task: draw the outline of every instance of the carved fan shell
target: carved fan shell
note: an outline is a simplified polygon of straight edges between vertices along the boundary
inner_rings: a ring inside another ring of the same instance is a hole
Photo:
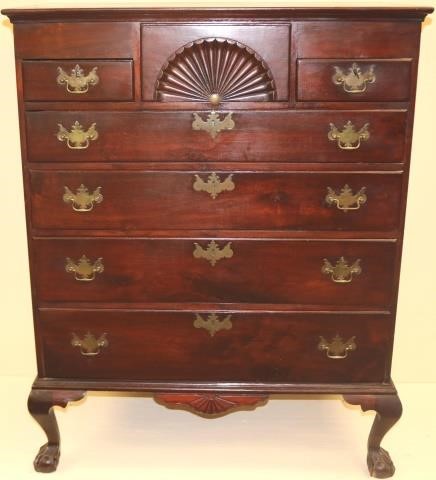
[[[178,50],[169,58],[159,74],[155,90],[155,99],[161,101],[193,101],[218,103],[222,101],[271,101],[276,99],[276,89],[272,75],[267,65],[257,53],[248,47],[234,40],[218,38],[206,38],[191,42]]]
[[[187,410],[203,417],[210,418],[216,418],[237,410],[249,409],[253,409],[266,403],[268,399],[268,395],[258,394],[247,395],[235,394],[236,395],[228,394],[186,393],[159,393],[154,395],[154,399],[159,403],[171,408]]]

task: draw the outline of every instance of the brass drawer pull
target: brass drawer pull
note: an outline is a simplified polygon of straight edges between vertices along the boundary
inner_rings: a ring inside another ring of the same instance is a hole
[[[336,205],[337,209],[344,211],[345,213],[351,210],[358,210],[362,205],[366,203],[367,197],[365,193],[367,187],[362,187],[355,195],[347,183],[341,190],[340,193],[338,193],[330,187],[326,187],[328,192],[325,198],[326,203],[331,206],[332,205]]]
[[[361,144],[361,141],[367,141],[370,137],[370,133],[368,129],[370,123],[365,123],[361,129],[357,131],[355,129],[356,127],[350,122],[352,121],[348,121],[344,126],[342,132],[332,123],[330,123],[330,130],[328,133],[328,139],[331,141],[336,141],[339,148],[345,150],[354,150],[359,148]]]
[[[94,203],[97,204],[101,203],[103,200],[103,196],[101,193],[101,187],[97,187],[92,194],[89,193],[88,188],[81,184],[77,190],[75,195],[67,186],[64,186],[65,192],[63,196],[63,201],[66,203],[71,203],[73,210],[77,212],[86,212],[91,211],[94,207]]]
[[[58,85],[65,85],[68,92],[72,94],[84,94],[88,92],[90,86],[96,86],[99,82],[99,78],[96,72],[98,67],[94,67],[86,76],[83,70],[78,64],[71,70],[71,74],[68,74],[60,67],[57,68],[58,75],[56,80]]]
[[[109,343],[106,337],[107,333],[103,333],[99,338],[97,338],[89,332],[87,332],[82,340],[73,332],[72,335],[71,346],[80,348],[81,354],[85,356],[95,356],[99,354],[101,348],[108,347]]]
[[[193,130],[202,130],[208,133],[214,140],[220,132],[224,130],[231,130],[235,127],[235,123],[232,118],[233,112],[230,112],[221,120],[218,113],[212,110],[207,116],[206,120],[203,120],[198,113],[193,113],[194,119],[192,126]]]
[[[321,351],[326,351],[327,358],[334,359],[344,359],[348,356],[348,352],[356,350],[355,336],[352,337],[345,341],[337,334],[329,343],[324,337],[320,336],[320,341],[317,348]]]
[[[199,175],[195,175],[195,180],[193,184],[193,189],[200,192],[203,191],[209,193],[214,200],[221,192],[228,191],[232,191],[235,189],[235,185],[232,179],[233,174],[228,175],[222,182],[220,178],[214,171],[208,177],[207,182],[204,181]]]
[[[87,281],[85,282],[94,281],[96,273],[101,273],[104,271],[104,267],[101,256],[92,264],[90,260],[83,254],[76,264],[71,258],[67,257],[66,260],[65,270],[69,273],[74,273],[75,279],[78,281]]]
[[[196,328],[203,328],[208,331],[211,337],[221,330],[230,330],[232,327],[231,314],[228,315],[221,320],[219,318],[214,312],[208,315],[206,320],[203,319],[201,315],[197,313],[193,325]]]
[[[340,257],[334,267],[327,259],[323,259],[323,265],[321,269],[322,274],[331,275],[331,280],[336,283],[350,283],[353,279],[353,275],[360,275],[362,270],[360,264],[360,259],[357,259],[350,267],[344,257]]]
[[[375,65],[370,65],[368,70],[363,74],[358,64],[354,62],[345,74],[339,66],[334,66],[335,72],[332,78],[333,83],[336,85],[342,85],[344,91],[352,94],[366,92],[367,84],[371,84],[376,81],[376,77],[374,73]]]
[[[68,148],[73,149],[85,149],[89,147],[90,141],[96,141],[99,135],[96,129],[96,123],[92,124],[86,132],[83,127],[77,120],[72,126],[71,131],[68,131],[62,124],[58,124],[59,130],[57,134],[58,140],[62,142],[66,141]]]
[[[234,253],[231,247],[231,242],[229,242],[221,249],[217,243],[213,239],[207,246],[206,250],[197,243],[194,243],[194,249],[193,254],[194,258],[200,259],[204,259],[210,262],[211,266],[215,266],[218,261],[225,258],[232,258]]]

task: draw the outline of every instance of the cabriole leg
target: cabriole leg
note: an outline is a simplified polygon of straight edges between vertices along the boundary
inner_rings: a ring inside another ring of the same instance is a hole
[[[55,471],[59,462],[60,450],[60,435],[55,415],[52,408],[57,405],[65,408],[70,401],[77,401],[84,397],[86,392],[77,390],[52,390],[32,389],[28,401],[28,408],[30,413],[47,435],[48,442],[41,447],[34,461],[34,467],[36,471],[47,473]]]
[[[368,444],[368,451],[367,462],[370,475],[377,478],[387,478],[392,476],[396,470],[387,450],[382,449],[380,445],[385,435],[399,419],[402,413],[402,407],[401,402],[397,394],[380,395],[344,395],[344,400],[349,403],[355,405],[360,405],[363,411],[372,410],[376,410],[376,416],[369,435]]]

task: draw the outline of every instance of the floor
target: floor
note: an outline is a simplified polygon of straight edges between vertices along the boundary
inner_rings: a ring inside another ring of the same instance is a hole
[[[59,479],[109,480],[123,477],[132,480],[148,478],[155,480],[212,480],[219,479],[258,480],[293,479],[316,480],[367,479],[365,442],[374,416],[372,412],[362,413],[359,407],[345,405],[339,397],[291,397],[292,401],[274,400],[252,412],[240,412],[215,420],[205,420],[186,412],[169,410],[159,406],[150,398],[92,393],[83,400],[64,409],[56,409],[62,437],[62,457],[57,473],[48,477]],[[435,406],[436,384],[399,384],[398,389],[405,408],[403,417],[387,436],[383,446],[390,451],[397,468],[396,480],[433,480],[435,476],[432,460],[436,453],[436,423]],[[0,383],[2,406],[0,414],[0,425],[4,425],[0,453],[0,478],[10,480],[42,479],[44,475],[33,472],[32,461],[39,447],[45,440],[40,429],[27,413],[26,403],[31,377],[2,377]]]

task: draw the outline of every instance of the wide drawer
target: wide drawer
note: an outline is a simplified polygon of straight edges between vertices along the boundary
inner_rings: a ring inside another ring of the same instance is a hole
[[[22,61],[24,100],[29,101],[86,101],[127,101],[133,99],[133,62],[129,60],[102,60],[90,61],[82,60],[68,61],[63,60],[59,61]]]
[[[411,59],[388,60],[384,59],[345,60],[341,59],[302,59],[298,61],[297,85],[297,101],[336,101],[340,102],[361,101],[407,101],[411,93]]]
[[[42,302],[92,302],[107,301],[130,302],[182,302],[268,303],[388,308],[392,301],[392,291],[396,245],[394,241],[333,241],[210,239],[96,239],[76,238],[72,239],[37,239],[32,242],[34,267],[33,275],[37,298]]]
[[[177,162],[214,160],[232,162],[240,161],[251,162],[265,161],[280,162],[403,162],[405,158],[405,134],[407,111],[251,111],[233,113],[234,129],[221,131],[214,139],[207,131],[193,130],[194,112],[100,112],[94,111],[60,112],[27,112],[27,157],[29,161],[46,162],[168,161]],[[208,112],[199,112],[200,117],[205,120]],[[223,120],[227,111],[220,115]]]
[[[398,228],[402,182],[402,175],[398,173],[283,173],[222,172],[176,172],[76,171],[51,171],[31,170],[30,175],[32,198],[32,225],[36,228],[59,228],[135,230],[146,229],[268,229],[272,230],[293,229],[318,230],[370,230],[385,231]]]
[[[385,315],[317,314],[303,314],[219,312],[168,312],[97,310],[70,310],[44,309],[39,311],[39,336],[42,347],[44,375],[49,377],[92,379],[110,379],[164,381],[171,380],[185,381],[230,382],[383,382],[389,375],[387,369],[393,327],[391,317]]]

